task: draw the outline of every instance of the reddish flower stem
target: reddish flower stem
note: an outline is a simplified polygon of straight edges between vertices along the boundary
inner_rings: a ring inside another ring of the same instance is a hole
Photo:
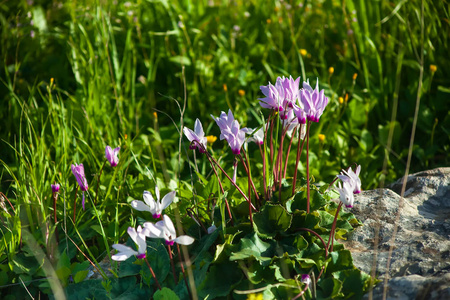
[[[173,274],[173,278],[176,286],[178,282],[177,277],[175,272],[175,268],[173,259],[172,250],[170,245],[167,245],[169,254],[170,262],[171,262],[171,266]]]
[[[286,178],[286,176],[288,160],[290,152],[294,137],[296,133],[297,129],[297,126],[293,131],[288,148],[285,160],[284,167],[283,178]]]
[[[261,155],[263,162],[263,183],[265,198],[266,202],[268,199],[267,189],[266,182],[266,161],[265,157],[264,152],[262,149],[260,144],[258,144]]]
[[[155,280],[155,282],[159,290],[161,290],[162,289],[151,266],[146,257],[145,256],[145,260],[148,267],[152,275]]]
[[[185,284],[190,297],[188,298],[193,299],[187,280],[183,263],[181,257],[181,253],[180,248],[178,243],[177,245],[178,255],[181,267],[181,268],[183,275]]]
[[[296,193],[295,192],[297,178],[298,166],[303,148],[305,141],[305,139],[303,139],[300,148],[300,140],[298,141],[297,150],[296,162],[294,175],[293,182],[293,187],[292,194]]]
[[[307,125],[306,140],[307,138],[306,147],[306,156],[307,154],[306,163],[307,189],[307,213],[310,213],[310,183],[309,164],[309,133],[311,122],[312,121],[308,121]]]
[[[331,241],[331,245],[330,252],[332,252],[333,251],[334,239],[335,232],[337,220],[338,215],[343,204],[344,203],[340,202],[337,209],[332,226],[329,239],[327,245],[327,250],[329,247]]]

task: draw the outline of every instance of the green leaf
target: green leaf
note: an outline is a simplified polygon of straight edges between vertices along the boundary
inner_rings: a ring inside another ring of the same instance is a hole
[[[86,280],[88,281],[83,281],[77,284],[73,284],[68,286],[66,290],[67,299],[72,300],[98,299],[108,299],[105,289],[102,285],[102,280]]]
[[[78,283],[84,280],[86,277],[89,271],[87,270],[82,270],[84,271],[80,271],[76,272],[74,277],[73,278],[75,283]]]
[[[351,252],[348,250],[343,250],[339,251],[334,251],[329,254],[331,258],[331,260],[327,267],[326,272],[328,274],[335,273],[333,272],[344,270],[351,269],[355,268],[353,264],[353,261],[351,256]]]
[[[345,295],[345,298],[357,299],[361,299],[362,297],[367,291],[370,285],[371,277],[367,274],[357,269],[352,269],[350,270],[338,271],[333,273],[332,276],[342,282],[343,284],[341,292]]]
[[[165,287],[161,288],[163,289],[157,291],[153,296],[153,299],[156,300],[179,300],[180,298],[171,290]]]
[[[270,204],[266,204],[260,212],[253,215],[253,223],[255,231],[262,237],[266,238],[270,238],[274,237],[279,233],[284,232],[291,226],[292,217],[286,210],[283,206],[279,205]]]
[[[253,257],[259,261],[267,261],[273,256],[272,245],[261,240],[257,234],[253,232],[249,237],[241,239],[239,243],[239,250],[236,252],[232,252],[229,259],[232,261],[235,260],[242,260],[253,256]]]
[[[238,284],[241,280],[243,275],[240,269],[238,268],[237,263],[231,262],[227,262],[225,263],[211,266],[209,273],[205,280],[200,284],[197,291],[198,291],[199,298],[204,299],[206,298],[211,299],[215,299],[221,296],[227,296],[231,291],[237,283]]]
[[[317,295],[318,299],[335,299],[344,295],[340,292],[342,288],[343,284],[340,280],[337,279],[332,277],[330,277],[326,278],[320,279],[317,285]]]

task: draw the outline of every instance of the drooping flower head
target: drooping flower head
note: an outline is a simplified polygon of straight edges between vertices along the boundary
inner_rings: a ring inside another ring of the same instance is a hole
[[[120,148],[120,147],[113,149],[108,145],[105,149],[105,156],[111,165],[111,167],[114,167],[118,165],[119,160],[118,155]]]
[[[161,238],[165,239],[165,244],[172,246],[175,242],[182,245],[188,245],[193,244],[194,240],[191,236],[184,235],[177,237],[174,225],[170,218],[165,214],[162,221],[160,221],[155,224],[148,222],[144,223],[144,228],[148,229],[147,236],[151,238]]]
[[[361,181],[359,177],[360,172],[361,170],[361,166],[357,165],[355,173],[350,167],[346,172],[346,170],[342,170],[342,171],[337,177],[342,180],[342,182],[346,183],[347,182],[351,184],[354,188],[352,193],[357,194],[361,193]]]
[[[259,98],[257,99],[261,101],[259,103],[262,107],[275,110],[276,111],[283,111],[283,106],[285,97],[284,93],[284,89],[281,82],[277,80],[275,86],[270,83],[266,86],[260,86],[261,91],[265,96],[265,98]]]
[[[207,144],[207,139],[205,136],[202,125],[199,119],[197,118],[195,122],[194,129],[194,131],[186,127],[182,128],[185,135],[191,143],[192,144],[188,147],[192,150],[196,149],[197,148],[201,153],[205,153]],[[203,145],[204,149],[200,146],[201,145]],[[197,143],[192,143],[194,141]]]
[[[56,193],[59,192],[60,188],[60,185],[56,183],[55,184],[51,184],[52,193]]]
[[[112,247],[118,251],[118,252],[110,257],[116,261],[123,261],[134,255],[139,259],[144,259],[146,256],[146,247],[147,249],[146,238],[148,229],[143,228],[139,225],[136,231],[136,229],[130,226],[127,231],[129,235],[134,242],[138,247],[137,251],[127,246],[120,244],[113,244]]]
[[[251,134],[251,135],[247,140],[247,142],[254,142],[259,145],[263,145],[264,143],[264,137],[265,133],[264,131],[264,127],[262,127],[257,130],[255,129],[247,128],[241,129],[244,130],[247,134]]]
[[[306,116],[309,121],[319,122],[320,117],[323,113],[324,110],[328,103],[329,98],[324,95],[324,90],[319,91],[319,82],[317,78],[316,87],[313,91],[312,87],[309,84],[309,79],[307,82],[303,82],[303,88],[300,93],[300,98],[305,110]]]
[[[80,165],[74,164],[76,165],[72,164],[71,167],[73,173],[77,181],[80,188],[83,192],[82,205],[84,211],[85,207],[85,198],[84,191],[87,191],[88,189],[88,185],[87,180],[85,176],[84,168],[83,164],[78,164]]]
[[[151,213],[154,218],[158,219],[161,217],[162,211],[166,208],[172,203],[176,193],[177,192],[173,191],[167,194],[160,201],[160,192],[157,186],[155,188],[155,192],[157,200],[155,200],[152,195],[149,191],[144,191],[143,196],[144,202],[139,200],[135,200],[131,202],[131,206],[135,209],[139,211],[147,211]]]
[[[340,195],[340,201],[348,208],[352,208],[354,203],[354,196],[353,192],[354,188],[354,183],[350,181],[346,182],[343,182],[342,186],[340,181],[338,185],[337,189]]]
[[[211,116],[219,127],[221,131],[220,140],[226,139],[230,146],[234,154],[236,155],[240,154],[240,150],[245,140],[246,129],[240,129],[240,125],[238,121],[234,117],[230,109],[227,116],[223,111],[220,116],[217,118],[211,115]]]
[[[307,286],[309,286],[311,284],[311,280],[310,275],[306,274],[302,274],[301,278],[301,282],[305,284]]]

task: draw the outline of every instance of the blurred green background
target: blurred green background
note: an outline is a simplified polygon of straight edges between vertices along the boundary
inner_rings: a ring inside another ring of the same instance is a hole
[[[52,181],[52,171],[67,173],[72,159],[93,166],[99,165],[106,144],[119,145],[126,137],[133,142],[133,149],[144,164],[153,166],[167,177],[177,173],[179,132],[180,109],[185,105],[184,124],[192,128],[195,118],[201,119],[208,134],[219,135],[209,115],[231,109],[244,126],[254,127],[260,125],[259,86],[275,81],[278,75],[317,79],[331,101],[319,124],[312,127],[312,170],[317,180],[329,182],[341,169],[355,162],[362,165],[363,188],[368,189],[394,181],[404,174],[419,83],[421,80],[420,104],[410,172],[449,165],[450,96],[449,63],[449,4],[444,1],[424,1],[424,21],[421,27],[421,1],[128,1],[46,1],[20,0],[0,2],[1,46],[0,89],[1,101],[0,120],[1,160],[18,176],[21,160],[26,160],[43,182]],[[9,172],[1,171],[2,191],[10,192],[12,178]],[[189,179],[189,173],[181,169],[181,179]],[[221,142],[215,142],[215,149],[225,145]],[[322,142],[318,138],[318,133],[326,136]],[[65,166],[63,171],[54,166]]]

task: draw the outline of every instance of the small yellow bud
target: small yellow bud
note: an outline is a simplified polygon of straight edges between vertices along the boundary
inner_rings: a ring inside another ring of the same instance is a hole
[[[437,66],[432,64],[431,66],[430,64],[430,69],[431,73],[435,73],[437,70]]]
[[[338,98],[339,104],[343,104],[344,102],[344,101],[343,97],[340,97]]]
[[[50,86],[52,86],[54,82],[54,78],[51,78],[50,81]]]
[[[328,71],[331,76],[334,72],[334,67],[329,67]]]
[[[306,56],[307,54],[307,50],[305,49],[300,49],[299,51],[302,56]]]
[[[125,141],[126,140],[127,140],[128,135],[126,133],[124,136]]]
[[[345,95],[344,101],[347,102],[349,97],[347,92]]]
[[[245,95],[245,91],[241,89],[240,88],[238,92],[240,96],[244,96]]]
[[[212,144],[217,140],[217,137],[213,135],[208,135],[210,136],[206,136],[207,142],[207,143]]]
[[[270,19],[268,19],[266,20],[267,24],[271,24],[272,22],[272,20]]]
[[[226,93],[227,91],[227,86],[224,82],[223,87],[223,89]]]
[[[158,115],[156,111],[153,112],[153,116],[156,120],[158,117]]]
[[[324,141],[326,136],[323,134],[319,134],[318,137],[319,141],[322,142]]]
[[[357,78],[358,74],[356,73],[354,73],[353,76],[353,80],[354,82]]]

